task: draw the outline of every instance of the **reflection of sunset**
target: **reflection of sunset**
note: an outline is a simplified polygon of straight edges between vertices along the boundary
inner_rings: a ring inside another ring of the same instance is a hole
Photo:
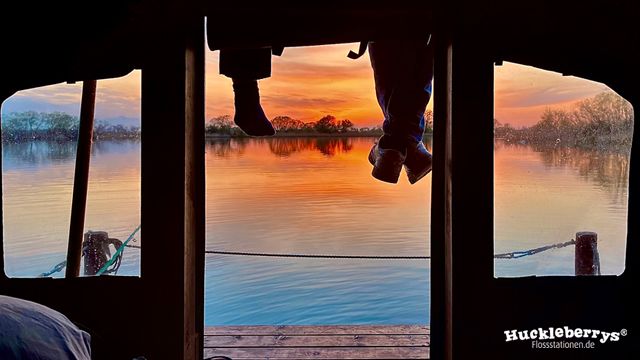
[[[371,166],[366,159],[374,138],[326,139],[251,139],[239,145],[242,140],[221,141],[217,140],[207,142],[207,211],[208,241],[212,246],[235,249],[252,249],[263,251],[334,252],[350,254],[363,253],[382,254],[396,243],[398,254],[428,253],[428,236],[430,175],[412,187],[404,177],[395,186],[377,181],[370,176]],[[212,151],[223,146],[235,149],[229,152]],[[287,148],[288,156],[277,155],[282,148]]]

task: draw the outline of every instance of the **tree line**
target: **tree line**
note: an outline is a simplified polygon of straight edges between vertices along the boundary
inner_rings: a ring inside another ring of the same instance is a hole
[[[79,117],[62,112],[44,112],[27,111],[23,112],[14,112],[2,115],[2,141],[52,140],[68,141],[77,139],[77,134],[79,126]],[[120,124],[111,124],[105,121],[97,120],[94,125],[94,139],[113,139],[136,138],[140,137],[140,127],[132,126],[127,127]]]
[[[352,132],[356,132],[360,129],[355,128],[353,123],[348,119],[339,120],[331,115],[327,115],[316,121],[306,123],[288,116],[277,116],[271,120],[272,124],[278,133],[313,133],[338,134]],[[205,126],[205,132],[208,134],[216,134],[234,136],[243,136],[244,134],[234,123],[230,115],[222,115],[210,119]]]
[[[511,142],[529,143],[539,145],[556,145],[596,149],[603,148],[630,148],[633,132],[634,113],[631,104],[618,95],[612,92],[605,92],[578,102],[573,109],[567,110],[556,108],[549,108],[544,111],[538,123],[530,127],[514,128],[508,123],[501,124],[498,120],[494,120],[495,137]]]
[[[327,115],[316,121],[306,122],[287,116],[275,116],[271,121],[274,127],[279,134],[342,134],[358,136],[378,136],[382,134],[382,130],[381,126],[369,127],[356,127],[350,119],[338,120],[335,116]],[[235,137],[239,137],[246,136],[234,123],[231,115],[222,115],[210,119],[205,126],[205,133],[213,135],[221,135]],[[432,133],[433,115],[430,109],[425,113],[426,133]]]

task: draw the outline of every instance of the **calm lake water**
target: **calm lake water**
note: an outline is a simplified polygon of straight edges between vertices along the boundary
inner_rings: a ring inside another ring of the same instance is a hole
[[[430,255],[429,232],[431,175],[412,187],[403,175],[398,185],[383,184],[371,178],[367,155],[374,138],[277,138],[269,139],[209,140],[206,149],[207,185],[207,248],[213,250],[284,253],[367,255]],[[206,278],[206,324],[411,324],[429,323],[430,267],[429,260],[346,260],[271,258],[207,255]],[[495,163],[496,253],[526,249],[569,240],[580,230],[598,231],[602,272],[609,275],[623,272],[626,235],[628,156],[567,149],[539,149],[496,142]],[[72,188],[75,145],[71,143],[31,142],[3,145],[4,241],[7,274],[14,277],[37,276],[65,258]],[[86,221],[86,229],[109,231],[110,236],[125,239],[140,222],[140,144],[136,141],[101,141],[94,144]],[[495,260],[495,276],[550,275],[573,275],[573,246],[517,260]],[[126,249],[119,275],[139,275],[140,249]]]

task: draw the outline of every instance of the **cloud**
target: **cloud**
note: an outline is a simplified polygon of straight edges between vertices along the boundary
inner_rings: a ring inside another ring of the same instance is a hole
[[[553,72],[511,63],[506,63],[502,66],[496,68],[495,76],[496,98],[496,104],[505,107],[531,107],[558,104],[574,101],[589,97],[609,89],[606,85],[584,79],[571,76],[566,76]]]
[[[506,63],[495,69],[495,116],[502,122],[508,122],[517,126],[530,125],[538,121],[543,111],[549,107],[571,108],[576,102],[611,89],[604,84],[572,76],[564,76],[558,73],[512,63]]]
[[[282,57],[273,57],[272,77],[259,82],[262,104],[269,117],[280,115],[288,115],[304,121],[314,121],[327,114],[331,114],[339,118],[349,118],[357,124],[372,125],[370,119],[380,118],[379,110],[376,103],[372,71],[367,57],[354,61],[345,57],[353,45],[343,45],[299,48],[286,48]],[[207,118],[223,114],[233,114],[233,93],[230,79],[218,74],[218,60],[219,52],[208,52],[206,62]]]
[[[263,100],[272,107],[314,109],[325,112],[340,111],[353,100],[342,98],[325,97],[315,98],[309,98],[302,94],[289,93],[286,97],[275,95],[268,95],[262,96]]]
[[[82,90],[82,82],[72,84],[57,84],[21,91],[15,94],[5,101],[2,108],[2,113],[29,111],[49,112],[60,111],[75,115],[79,115]],[[98,81],[96,96],[96,117],[101,118],[123,116],[139,118],[141,97],[140,86],[141,77],[139,69],[121,78],[113,79],[107,79]]]

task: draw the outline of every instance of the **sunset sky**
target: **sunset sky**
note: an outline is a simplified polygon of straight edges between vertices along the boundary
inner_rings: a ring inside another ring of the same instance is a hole
[[[273,57],[272,78],[260,81],[260,85],[264,109],[270,118],[280,115],[287,115],[307,122],[316,120],[329,113],[340,119],[348,118],[358,126],[373,126],[381,123],[382,115],[375,99],[373,75],[367,54],[358,60],[347,59],[346,55],[350,49],[357,49],[357,44],[338,45],[300,48],[286,48],[282,57]],[[541,113],[548,107],[571,107],[575,102],[608,90],[606,85],[573,77],[564,77],[560,74],[505,62],[503,66],[496,67],[496,78],[495,116],[501,123],[509,123],[515,126],[530,125],[538,121]],[[97,119],[120,117],[140,118],[140,71],[135,71],[123,78],[99,81],[96,114]],[[1,109],[3,113],[31,110],[42,111],[62,111],[78,115],[81,83],[72,85],[62,84],[19,92],[6,101]],[[233,114],[233,96],[230,79],[218,74],[218,52],[207,51],[206,67],[206,119],[219,115]]]

